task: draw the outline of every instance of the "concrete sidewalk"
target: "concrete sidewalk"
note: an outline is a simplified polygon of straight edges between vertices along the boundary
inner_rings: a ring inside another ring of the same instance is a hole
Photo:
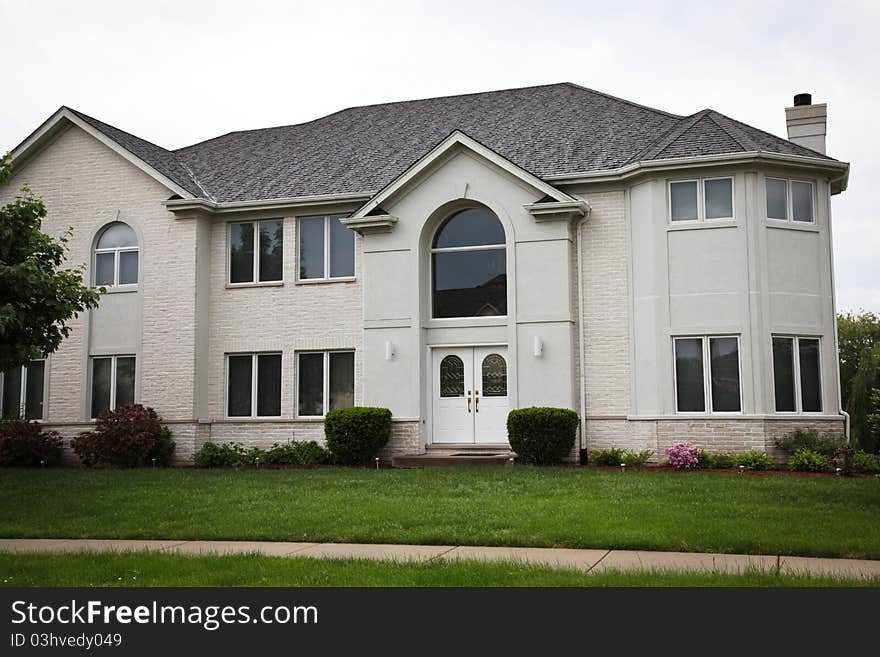
[[[409,561],[451,560],[506,561],[575,569],[587,572],[601,572],[607,570],[676,570],[680,571],[737,573],[749,570],[779,571],[790,574],[826,575],[854,578],[880,577],[880,560],[866,560],[757,555],[637,551],[594,549],[366,544],[251,541],[115,540],[111,539],[0,539],[0,552],[152,551],[193,555],[206,554],[259,554],[278,557],[305,557],[323,559],[363,559]]]

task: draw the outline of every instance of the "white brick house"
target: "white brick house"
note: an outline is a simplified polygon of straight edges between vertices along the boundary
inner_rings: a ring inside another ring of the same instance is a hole
[[[824,155],[825,107],[800,96],[788,113],[789,141],[707,110],[682,118],[567,83],[538,87],[348,109],[306,124],[233,133],[173,152],[67,108],[61,108],[13,151],[13,184],[0,190],[3,204],[26,182],[49,208],[44,230],[57,235],[72,225],[70,262],[87,264],[90,283],[108,286],[99,308],[76,318],[71,336],[43,362],[1,376],[4,413],[20,410],[69,436],[87,428],[101,409],[133,400],[156,408],[173,429],[183,462],[205,441],[235,441],[264,446],[289,440],[323,439],[322,417],[329,408],[351,404],[387,406],[394,414],[394,433],[386,454],[504,444],[507,409],[537,405],[573,408],[581,415],[580,450],[617,446],[658,452],[676,439],[691,439],[714,451],[772,450],[774,437],[800,426],[843,433],[846,419],[840,411],[831,246],[830,196],[846,189],[848,165]]]

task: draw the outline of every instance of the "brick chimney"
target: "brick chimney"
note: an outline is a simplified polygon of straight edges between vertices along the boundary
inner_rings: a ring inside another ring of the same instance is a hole
[[[811,94],[807,93],[801,93],[794,96],[793,106],[786,108],[786,120],[788,137],[789,141],[825,154],[826,146],[827,104],[813,104]]]

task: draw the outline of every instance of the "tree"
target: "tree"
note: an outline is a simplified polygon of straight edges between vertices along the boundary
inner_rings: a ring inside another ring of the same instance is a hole
[[[101,289],[89,287],[83,283],[84,264],[73,268],[62,268],[68,249],[67,244],[72,234],[72,227],[56,240],[40,231],[46,212],[44,204],[25,186],[13,202],[0,207],[0,371],[25,364],[31,359],[43,357],[57,350],[63,338],[70,334],[69,321],[85,310],[97,306]],[[12,169],[9,155],[0,158],[0,185],[8,184]]]
[[[838,315],[838,331],[840,366],[841,399],[843,407],[851,416],[851,437],[855,445],[867,451],[880,451],[880,436],[870,428],[869,417],[873,411],[872,394],[873,390],[880,387],[880,318],[875,313],[863,311],[857,314],[851,313]]]

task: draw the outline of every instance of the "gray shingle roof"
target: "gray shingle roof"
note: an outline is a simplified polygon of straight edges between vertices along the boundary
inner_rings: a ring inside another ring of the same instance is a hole
[[[542,86],[350,108],[307,123],[231,133],[171,152],[82,114],[77,114],[196,196],[223,202],[351,193],[376,193],[452,132],[460,130],[536,176],[608,170],[638,161],[755,151],[823,157],[825,156],[707,109],[684,118],[569,83]]]

